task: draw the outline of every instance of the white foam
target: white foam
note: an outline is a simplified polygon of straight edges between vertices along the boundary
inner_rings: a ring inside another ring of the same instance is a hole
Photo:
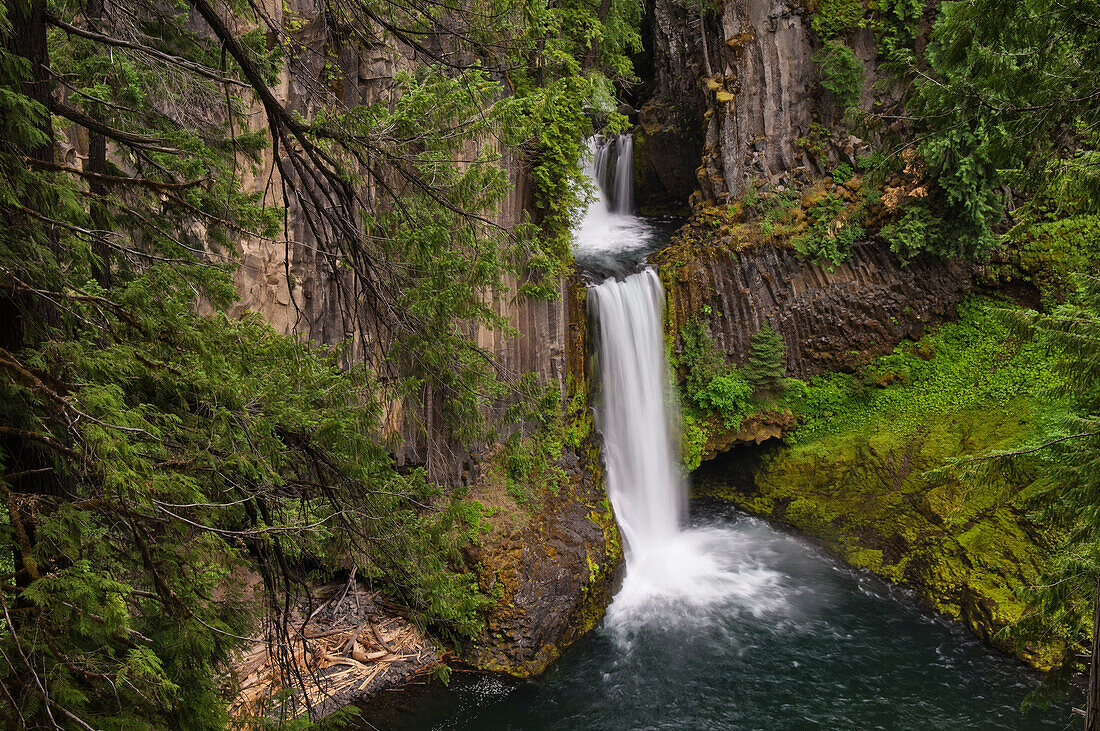
[[[788,592],[783,583],[784,575],[765,566],[753,552],[752,538],[741,531],[730,528],[701,528],[678,532],[665,542],[648,546],[644,552],[636,553],[629,562],[623,585],[608,610],[606,628],[622,640],[644,626],[671,623],[710,624],[715,616],[741,611],[758,617],[770,614],[783,614],[788,608]]]

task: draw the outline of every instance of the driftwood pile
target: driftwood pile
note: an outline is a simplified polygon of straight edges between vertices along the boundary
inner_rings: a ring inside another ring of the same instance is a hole
[[[275,714],[294,717],[311,712],[315,717],[324,715],[384,688],[396,685],[438,666],[441,658],[433,644],[407,617],[401,607],[385,600],[378,592],[364,592],[353,578],[346,584],[329,585],[316,592],[313,602],[299,601],[289,614],[289,640],[281,644],[269,640],[256,642],[238,658],[232,673],[237,695],[229,711],[238,719]]]

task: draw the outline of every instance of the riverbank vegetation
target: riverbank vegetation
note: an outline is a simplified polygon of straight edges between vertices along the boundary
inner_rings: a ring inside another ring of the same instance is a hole
[[[1060,662],[1064,650],[1080,650],[1088,634],[1060,627],[1061,617],[1047,611],[1034,615],[1032,625],[1045,628],[1042,636],[1012,634],[1017,622],[1030,612],[1028,592],[1052,569],[1051,557],[1060,539],[1061,531],[1038,514],[1048,478],[1044,459],[1020,460],[1014,473],[978,479],[945,469],[962,455],[980,455],[1032,441],[1069,413],[1070,403],[1049,397],[1051,388],[1062,382],[1054,355],[1038,342],[1014,336],[995,311],[1020,312],[1013,304],[972,297],[959,308],[959,321],[940,325],[917,343],[905,343],[856,372],[825,374],[803,382],[788,380],[784,406],[800,417],[799,424],[756,467],[755,480],[744,484],[708,479],[697,487],[700,493],[731,498],[751,511],[797,527],[844,554],[848,561],[913,589],[929,606],[963,621],[986,640],[1048,669]]]

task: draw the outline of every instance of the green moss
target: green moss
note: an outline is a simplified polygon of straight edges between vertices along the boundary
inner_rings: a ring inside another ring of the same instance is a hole
[[[594,556],[592,551],[587,552],[588,577],[583,590],[577,629],[580,634],[590,632],[602,619],[610,599],[614,573],[621,566],[623,559],[623,550],[621,538],[609,499],[604,498],[599,504],[600,509],[589,512],[588,519],[602,528],[604,536],[603,549]]]
[[[1072,273],[1094,271],[1100,259],[1100,215],[1084,214],[1060,217],[1050,220],[1055,214],[1050,211],[1035,215],[1035,220],[1026,220],[1015,227],[1008,237],[1008,245],[1003,255],[990,265],[987,275],[994,283],[1022,281],[1032,284],[1039,292],[1043,307],[1048,310],[1065,301],[1074,290]]]
[[[1034,521],[1025,508],[1028,494],[1042,475],[1025,473],[974,480],[942,468],[951,459],[1019,444],[1034,435],[1058,405],[1047,401],[1042,390],[1055,378],[1046,352],[1014,339],[988,314],[988,302],[973,300],[960,307],[961,321],[940,327],[917,344],[906,344],[857,373],[816,378],[799,396],[804,422],[785,447],[767,457],[749,489],[706,482],[697,492],[731,499],[750,512],[783,521],[822,541],[856,566],[911,588],[930,607],[965,622],[982,638],[1039,666],[1048,668],[1063,649],[1056,641],[1041,647],[1022,645],[1003,631],[1024,614],[1023,590],[1039,581],[1058,536]],[[886,380],[886,373],[905,375]]]

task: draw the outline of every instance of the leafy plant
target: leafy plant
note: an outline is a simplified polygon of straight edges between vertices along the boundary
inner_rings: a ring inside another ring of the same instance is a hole
[[[904,68],[913,64],[915,55],[914,45],[920,31],[919,25],[926,8],[929,4],[927,0],[874,0],[872,6],[874,14],[871,26],[874,30],[879,47],[879,55],[896,69]]]
[[[860,97],[864,76],[863,66],[851,47],[840,41],[828,41],[813,55],[813,59],[818,68],[822,87],[831,92],[841,109],[857,105]]]
[[[945,235],[943,221],[923,205],[910,205],[905,208],[901,218],[891,222],[882,228],[881,236],[889,245],[891,250],[905,262],[923,252],[927,251],[944,255],[954,254],[954,248]]]
[[[831,134],[829,128],[818,122],[812,122],[807,134],[796,139],[795,143],[800,146],[816,159],[821,160],[825,159],[826,155],[826,147],[830,140]]]
[[[732,368],[726,372],[712,378],[708,384],[695,394],[695,400],[700,408],[718,415],[727,429],[734,430],[739,429],[745,415],[752,411],[751,402],[754,390],[738,369]]]
[[[677,361],[684,379],[684,389],[692,403],[702,408],[706,408],[700,401],[702,393],[714,378],[722,373],[725,367],[725,361],[715,345],[713,339],[708,331],[704,322],[693,318],[683,325],[680,332],[680,350],[677,356]]]
[[[816,262],[834,266],[843,262],[849,257],[851,247],[863,234],[863,228],[850,220],[857,211],[850,211],[843,200],[834,194],[830,193],[819,200],[806,211],[808,226],[805,233],[795,236],[791,240],[792,246],[802,255],[812,259]]]
[[[850,164],[846,163],[840,163],[833,171],[831,175],[833,182],[839,185],[846,183],[854,177],[855,173]]]

